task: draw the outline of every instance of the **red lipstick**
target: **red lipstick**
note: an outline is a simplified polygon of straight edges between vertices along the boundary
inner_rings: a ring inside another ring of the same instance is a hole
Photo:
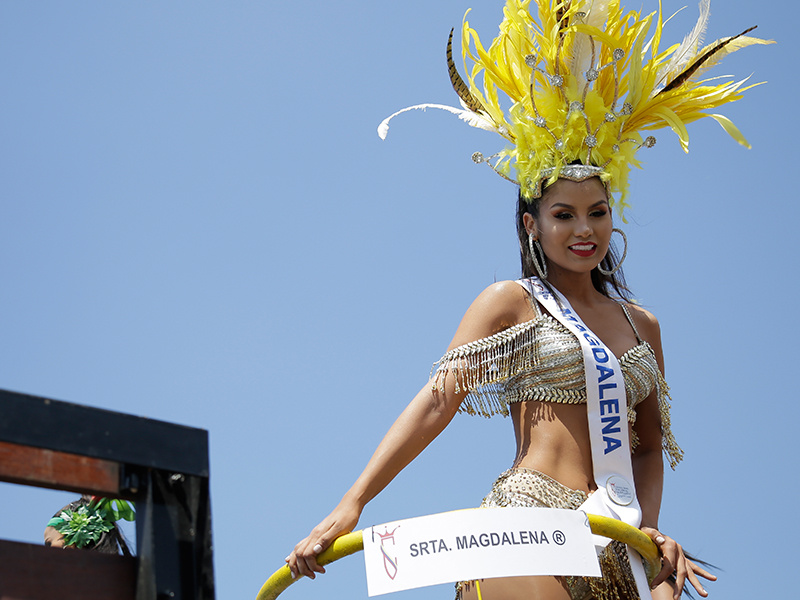
[[[597,245],[593,243],[580,243],[569,246],[569,250],[581,257],[590,257],[596,253]]]

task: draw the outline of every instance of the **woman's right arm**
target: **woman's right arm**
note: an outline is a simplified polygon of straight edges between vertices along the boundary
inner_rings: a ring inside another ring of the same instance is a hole
[[[304,575],[313,579],[316,573],[324,573],[325,569],[317,563],[316,556],[330,545],[334,539],[353,530],[366,504],[386,487],[398,473],[424,450],[451,421],[466,393],[463,389],[455,394],[454,378],[447,378],[445,387],[433,390],[430,382],[421,390],[389,429],[362,473],[334,510],[314,528],[308,536],[297,544],[286,560],[293,576]],[[484,290],[468,309],[449,348],[453,348],[490,335],[517,323],[528,306],[527,294],[522,287],[512,282],[499,282]]]
[[[316,563],[316,555],[329,546],[331,542],[339,536],[353,530],[365,505],[389,484],[396,475],[407,465],[445,428],[457,411],[460,400],[453,394],[440,391],[433,392],[428,383],[416,396],[394,423],[381,442],[362,473],[334,510],[303,540],[295,546],[294,550],[286,560],[294,576],[300,574],[315,578],[314,572],[324,573],[325,569]]]

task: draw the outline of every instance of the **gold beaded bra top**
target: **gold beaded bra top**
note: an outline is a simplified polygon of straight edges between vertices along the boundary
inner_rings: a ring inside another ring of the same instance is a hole
[[[543,310],[536,301],[531,300],[537,315],[534,319],[448,351],[433,367],[432,384],[434,390],[443,388],[447,376],[454,376],[456,393],[467,391],[466,395],[458,412],[487,417],[499,414],[508,417],[510,404],[529,401],[552,402],[566,404],[587,404],[584,359],[579,341],[558,321]],[[632,427],[636,420],[636,407],[656,389],[661,418],[664,450],[673,468],[683,457],[671,431],[669,387],[663,377],[650,344],[641,338],[626,306],[620,305],[636,336],[638,344],[618,358],[626,389],[629,422]],[[636,433],[631,430],[631,449],[637,447]]]

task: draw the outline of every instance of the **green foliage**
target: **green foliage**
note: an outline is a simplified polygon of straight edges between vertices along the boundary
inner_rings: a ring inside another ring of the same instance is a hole
[[[94,497],[88,505],[82,505],[74,510],[64,510],[56,517],[50,520],[48,525],[53,527],[64,536],[65,546],[73,546],[81,548],[98,543],[103,534],[113,529],[117,520],[135,521],[135,513],[131,504],[125,500]]]
[[[96,509],[90,506],[81,506],[73,511],[64,511],[59,515],[63,521],[56,528],[64,537],[66,546],[74,546],[81,548],[91,544],[96,544],[100,539],[103,533],[110,531],[114,526],[114,522],[106,521]]]

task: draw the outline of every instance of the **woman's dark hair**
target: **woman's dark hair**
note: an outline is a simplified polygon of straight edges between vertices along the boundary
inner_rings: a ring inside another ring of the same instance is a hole
[[[542,197],[529,202],[524,199],[520,190],[518,198],[516,221],[521,257],[522,277],[538,276],[533,262],[534,258],[531,254],[528,239],[528,234],[525,228],[523,217],[525,213],[529,213],[538,222],[541,201],[546,197],[550,188],[543,189]],[[596,268],[591,271],[592,282],[596,290],[607,297],[615,296],[620,299],[628,301],[632,300],[632,294],[627,285],[621,268],[611,275],[604,275]],[[618,264],[617,253],[610,244],[608,251],[600,264],[605,270],[609,271]],[[539,255],[538,260],[542,261],[545,257]],[[545,280],[544,284],[549,288],[549,283]]]
[[[102,534],[99,540],[95,543],[90,543],[81,548],[102,553],[129,556],[133,556],[122,534],[115,523],[111,530]],[[83,496],[78,500],[74,501],[65,506],[56,513],[53,517],[59,517],[63,511],[74,511],[78,509],[82,506],[89,506],[91,500],[91,496]]]

